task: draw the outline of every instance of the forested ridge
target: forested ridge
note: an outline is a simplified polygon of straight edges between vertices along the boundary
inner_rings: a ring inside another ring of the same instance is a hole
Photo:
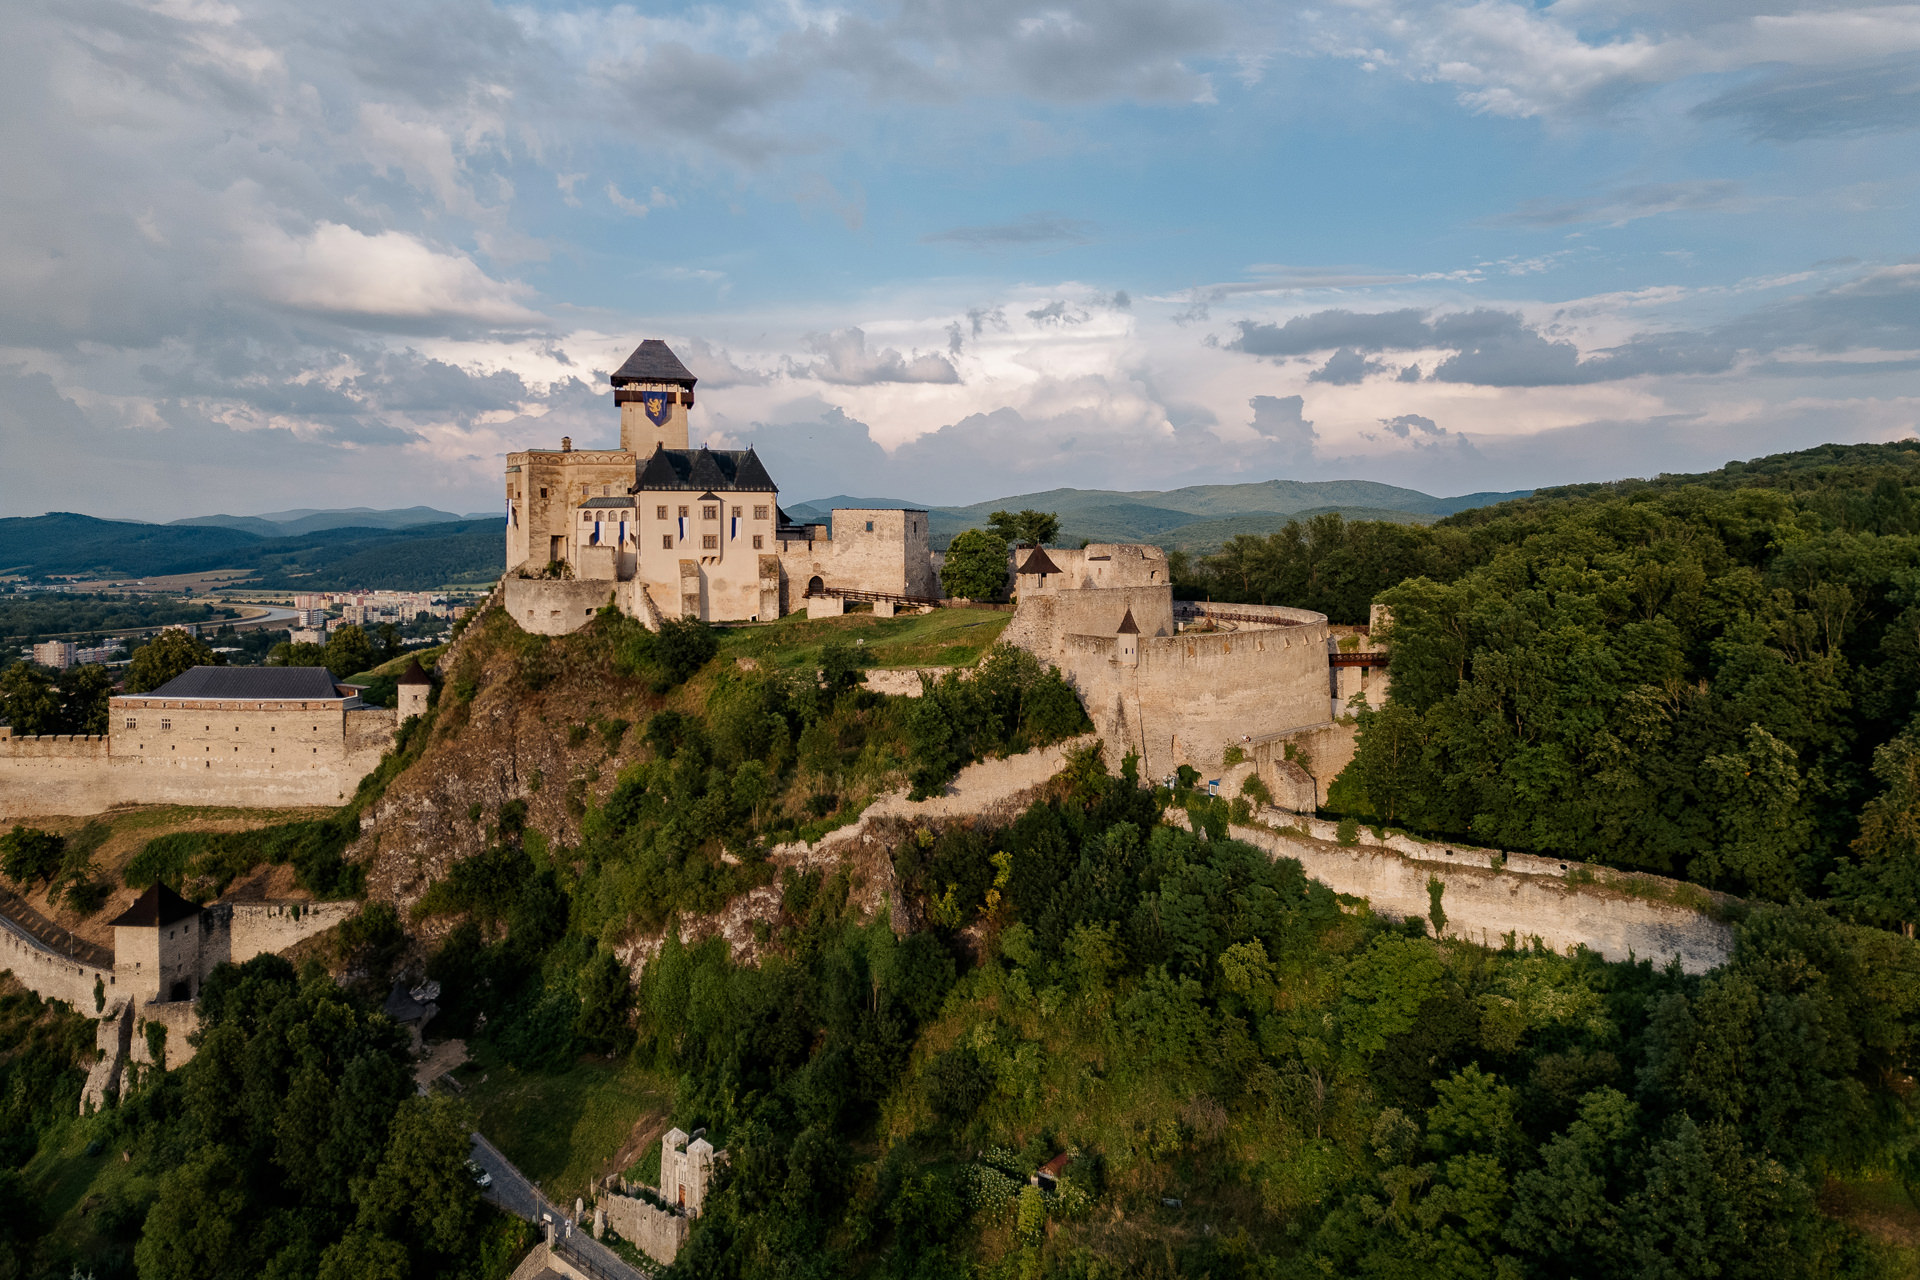
[[[1390,700],[1383,711],[1361,714],[1360,753],[1333,796],[1334,807],[1376,821],[1483,844],[1675,874],[1739,894],[1779,901],[1831,897],[1852,917],[1900,927],[1920,919],[1920,847],[1910,815],[1920,798],[1920,443],[1831,447],[1730,465],[1715,473],[1544,490],[1533,498],[1453,515],[1430,528],[1317,521],[1182,567],[1182,586],[1224,598],[1286,600],[1354,622],[1375,599],[1392,607]]]

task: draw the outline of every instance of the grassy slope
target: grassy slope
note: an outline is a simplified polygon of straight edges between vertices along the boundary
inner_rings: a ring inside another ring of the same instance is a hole
[[[1012,618],[1010,613],[968,609],[938,609],[929,613],[884,619],[868,614],[850,614],[839,618],[810,620],[800,613],[769,625],[731,629],[722,637],[721,654],[727,658],[748,658],[766,666],[790,671],[819,667],[821,647],[831,639],[858,644],[873,668],[970,665],[997,641]]]
[[[455,1073],[473,1110],[477,1127],[557,1204],[584,1194],[592,1180],[621,1170],[614,1158],[668,1115],[673,1082],[624,1062],[584,1056],[565,1072],[549,1073],[520,1071],[505,1063],[488,1043],[477,1041],[470,1045],[474,1058]]]

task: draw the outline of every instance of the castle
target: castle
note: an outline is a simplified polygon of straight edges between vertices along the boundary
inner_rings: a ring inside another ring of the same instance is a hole
[[[509,453],[504,471],[507,514],[504,608],[524,629],[543,635],[575,631],[608,603],[655,628],[663,618],[693,618],[713,622],[771,621],[804,606],[813,614],[842,611],[847,599],[870,600],[885,613],[902,604],[932,604],[938,599],[925,510],[835,510],[832,527],[792,522],[777,504],[778,488],[754,450],[691,448],[689,422],[697,379],[662,340],[648,339],[610,377],[621,428],[618,450],[576,450],[564,436],[558,449]]]

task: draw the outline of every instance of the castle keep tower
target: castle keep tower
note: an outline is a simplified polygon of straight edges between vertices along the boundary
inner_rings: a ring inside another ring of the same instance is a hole
[[[693,406],[696,379],[662,340],[650,339],[642,342],[610,379],[620,414],[621,449],[645,459],[658,448],[684,450],[689,448],[688,410]]]

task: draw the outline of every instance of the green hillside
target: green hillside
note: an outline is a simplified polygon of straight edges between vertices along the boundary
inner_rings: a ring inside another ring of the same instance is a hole
[[[931,545],[940,550],[962,529],[985,526],[993,511],[1031,509],[1054,512],[1061,520],[1059,542],[1064,546],[1086,541],[1141,541],[1193,552],[1210,551],[1237,534],[1268,534],[1283,527],[1287,517],[1337,513],[1350,520],[1384,520],[1422,523],[1464,510],[1528,496],[1531,491],[1487,492],[1444,498],[1394,486],[1359,480],[1311,482],[1276,479],[1259,483],[1190,486],[1166,491],[1119,491],[1064,488],[1009,496],[964,506],[937,507],[891,499],[856,498],[844,495],[786,506],[795,519],[829,522],[833,507],[914,508],[928,510]]]
[[[503,521],[498,518],[419,524],[403,528],[335,527],[292,536],[265,536],[245,530],[211,525],[159,525],[107,520],[70,513],[52,513],[40,517],[0,519],[0,571],[34,577],[99,575],[141,578],[229,569],[251,571],[253,584],[265,587],[426,589],[448,584],[489,582],[504,569]]]

